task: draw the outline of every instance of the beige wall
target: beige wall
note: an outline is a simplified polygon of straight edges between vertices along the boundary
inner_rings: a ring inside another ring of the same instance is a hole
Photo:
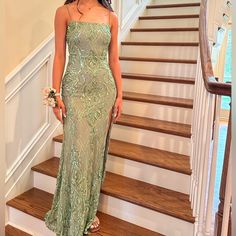
[[[5,220],[4,222],[5,216],[4,217],[5,209],[5,198],[4,200],[5,193],[4,188],[5,190],[5,147],[4,128],[4,100],[5,96],[4,91],[4,84],[3,75],[3,71],[2,69],[4,68],[3,64],[4,58],[1,54],[0,59],[0,109],[1,113],[0,118],[0,235],[4,235],[4,230]],[[5,42],[3,39],[5,25],[1,23],[0,28],[0,51],[4,54],[3,48]],[[3,3],[4,2],[0,1],[0,22],[3,22],[4,14],[3,7]]]
[[[4,70],[3,72],[5,76],[10,72],[26,57],[44,40],[53,32],[53,24],[55,12],[56,8],[65,2],[61,0],[48,1],[36,0],[30,0],[12,1],[2,0],[3,7],[5,14],[2,24],[6,26],[3,35],[5,40],[4,49],[5,47],[4,60]]]

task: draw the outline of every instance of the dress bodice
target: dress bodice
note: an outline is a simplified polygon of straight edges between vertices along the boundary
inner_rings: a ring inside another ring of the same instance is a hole
[[[70,21],[67,27],[66,39],[68,46],[69,54],[70,56],[75,55],[77,59],[81,59],[89,57],[93,57],[93,59],[106,59],[107,57],[108,49],[111,38],[110,26],[106,23],[89,22],[81,21]]]

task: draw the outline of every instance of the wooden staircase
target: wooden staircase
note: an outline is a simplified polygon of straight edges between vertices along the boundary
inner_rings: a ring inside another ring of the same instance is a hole
[[[121,44],[120,58],[124,90],[123,95],[123,113],[118,121],[113,126],[109,148],[109,156],[107,161],[105,181],[101,189],[98,217],[100,218],[102,229],[93,235],[131,236],[156,236],[160,235],[175,236],[193,236],[193,226],[195,221],[189,199],[190,178],[191,172],[189,154],[190,156],[191,121],[193,102],[194,81],[196,70],[198,39],[198,11],[200,4],[195,1],[184,2],[179,0],[157,1],[153,0],[144,13],[130,30],[130,34]],[[54,235],[45,226],[43,220],[45,214],[50,208],[56,184],[63,135],[59,135],[53,138],[54,146],[54,156],[32,167],[34,187],[7,202],[11,222],[35,236],[49,236]],[[9,230],[11,226],[7,226],[6,231],[10,232]],[[15,235],[29,235],[21,233]]]

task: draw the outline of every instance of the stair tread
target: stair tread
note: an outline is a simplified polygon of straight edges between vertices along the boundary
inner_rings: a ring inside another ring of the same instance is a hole
[[[121,114],[120,118],[116,121],[116,124],[128,126],[136,128],[144,129],[153,131],[158,132],[168,133],[169,134],[181,136],[190,138],[191,136],[191,126],[187,124],[183,124],[174,122],[160,120],[144,117],[137,116],[125,114]]]
[[[183,59],[164,58],[156,58],[142,57],[126,56],[120,56],[119,58],[120,60],[137,61],[141,61],[154,62],[158,62],[175,63],[181,63],[192,64],[196,64],[197,62],[197,60]]]
[[[184,155],[158,149],[136,144],[122,141],[113,139],[110,139],[108,154],[131,160],[155,166],[184,174],[190,175],[191,173],[189,156]],[[56,156],[52,158],[32,167],[32,171],[33,170],[56,178],[59,164],[59,160]],[[52,140],[59,142],[63,142],[63,135],[58,135]]]
[[[146,94],[140,93],[123,91],[123,98],[127,100],[139,101],[153,103],[158,104],[175,106],[179,107],[192,108],[193,106],[193,100],[191,99],[187,99],[175,97],[160,96],[158,95]]]
[[[197,31],[200,29],[197,27],[172,27],[174,28],[169,27],[153,28],[142,27],[139,27],[135,28],[131,28],[130,31],[133,32],[163,32],[174,31],[172,32],[181,31]]]
[[[192,223],[195,221],[193,216],[189,199],[189,195],[178,192],[154,185],[120,175],[109,172],[106,172],[106,176],[102,188],[102,193],[128,201],[132,203],[137,204],[150,209],[178,218]]]
[[[195,79],[194,78],[182,77],[167,76],[157,75],[140,74],[134,73],[122,73],[122,77],[125,78],[134,79],[143,80],[158,81],[165,82],[178,83],[193,84],[195,83]]]
[[[122,141],[113,139],[110,139],[109,150],[109,154],[121,157],[151,165],[178,172],[190,175],[191,173],[189,156],[184,155],[171,152],[158,149],[145,146],[127,142]]]
[[[19,229],[14,227],[14,226],[8,224],[8,225],[5,226],[5,236],[32,236],[32,235],[25,232]]]
[[[189,18],[199,18],[199,14],[183,14],[181,15],[170,15],[154,16],[139,16],[139,20],[143,20],[158,19],[174,19]]]
[[[36,188],[33,188],[29,190],[11,200],[7,202],[7,206],[8,205],[22,211],[39,219],[44,220],[45,213],[50,209],[54,195]],[[130,236],[161,236],[161,234],[157,233],[141,227],[125,221],[101,212],[98,212],[97,216],[99,217],[101,224],[101,229],[97,233],[93,233],[94,236],[106,236],[110,235],[117,236],[123,235]]]
[[[160,5],[155,4],[147,5],[146,7],[147,9],[158,8],[168,8],[183,7],[195,7],[200,6],[200,3],[176,3],[174,4],[158,4]]]
[[[134,46],[132,45],[148,46],[197,46],[200,44],[197,42],[157,42],[141,41],[125,41],[121,42],[121,45],[127,45]]]

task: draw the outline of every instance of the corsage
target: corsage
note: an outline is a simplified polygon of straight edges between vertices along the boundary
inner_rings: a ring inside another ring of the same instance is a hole
[[[45,87],[43,90],[43,94],[44,96],[43,101],[44,105],[53,106],[51,107],[56,107],[58,105],[57,101],[56,96],[60,96],[60,93],[56,93],[56,89],[55,89],[51,87]]]

